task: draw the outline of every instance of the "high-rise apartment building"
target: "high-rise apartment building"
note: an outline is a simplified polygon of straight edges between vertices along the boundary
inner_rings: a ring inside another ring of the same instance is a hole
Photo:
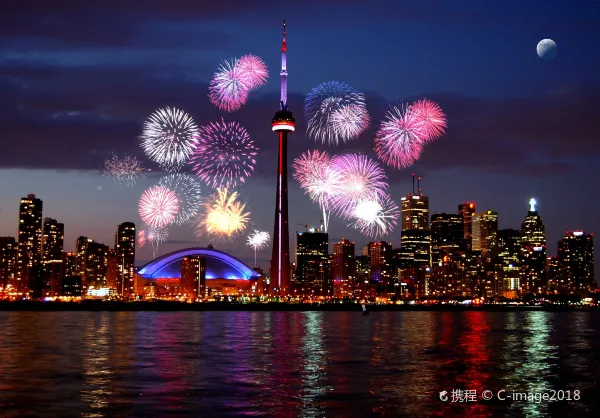
[[[537,203],[533,197],[530,201],[530,209],[520,229],[520,243],[521,291],[525,293],[544,293],[546,288],[546,236],[544,226],[536,208]]]
[[[64,274],[63,261],[64,231],[64,224],[46,216],[43,221],[42,248],[42,261],[44,272],[43,276],[44,280],[42,288],[47,296],[59,296],[62,292],[62,279]]]
[[[520,289],[520,231],[512,229],[500,229],[498,232],[498,264],[501,270],[501,275],[503,282],[503,289],[507,296],[516,297],[517,293]],[[506,292],[512,292],[510,294]]]
[[[463,250],[470,250],[472,243],[472,219],[476,212],[476,204],[473,202],[464,202],[458,205],[458,212],[461,216],[463,221]]]
[[[440,257],[448,256],[461,248],[463,237],[463,221],[461,216],[457,214],[440,213],[431,215],[431,230],[432,252],[432,262],[438,264]]]
[[[206,295],[206,259],[201,256],[187,256],[182,259],[181,264],[181,280],[180,282],[182,294],[187,298],[192,299],[203,299]]]
[[[385,241],[380,241],[378,242],[371,242],[368,244],[369,252],[369,260],[370,280],[384,285],[390,285],[394,276],[393,267],[393,253],[392,244]]]
[[[333,244],[333,264],[332,268],[333,272],[334,290],[334,296],[339,297],[347,296],[351,293],[351,289],[357,277],[357,271],[355,253],[355,243],[346,239],[342,239],[341,241]]]
[[[328,295],[332,295],[332,284],[331,265],[328,250],[328,234],[323,232],[296,232],[296,249],[295,260],[296,268],[294,278],[294,290],[296,294],[305,294]]]
[[[488,210],[483,212],[477,213],[472,217],[472,251],[480,251],[484,261],[489,261],[498,254],[498,213],[494,211]]]
[[[17,243],[14,237],[0,237],[0,288],[6,288],[9,284],[14,286],[17,270]]]
[[[429,230],[429,201],[428,196],[423,195],[420,185],[421,178],[418,179],[419,183],[418,184],[417,193],[415,193],[414,184],[414,174],[413,177],[413,192],[401,198],[402,230]]]
[[[109,247],[103,244],[90,240],[87,243],[85,255],[85,268],[84,272],[86,288],[93,287],[97,289],[107,287],[108,262],[109,252]]]
[[[115,251],[117,259],[117,292],[122,297],[128,297],[134,293],[135,256],[136,240],[136,228],[134,223],[126,222],[119,225],[115,237]]]
[[[28,292],[31,273],[33,267],[41,264],[42,255],[41,251],[42,245],[42,216],[43,202],[33,194],[27,195],[29,196],[21,198],[19,212],[17,272],[16,285],[16,289],[21,292]]]
[[[591,291],[597,286],[594,277],[594,266],[593,235],[580,230],[574,231],[567,231],[558,244],[558,253],[559,275],[569,291],[575,293],[585,293]]]

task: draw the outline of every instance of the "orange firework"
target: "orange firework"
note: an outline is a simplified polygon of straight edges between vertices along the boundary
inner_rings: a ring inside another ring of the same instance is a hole
[[[250,212],[245,212],[245,204],[237,201],[238,196],[237,192],[230,192],[225,188],[221,189],[217,189],[216,193],[212,195],[204,205],[206,211],[201,217],[197,229],[197,235],[202,235],[206,234],[218,237],[229,238],[244,231],[249,220]]]

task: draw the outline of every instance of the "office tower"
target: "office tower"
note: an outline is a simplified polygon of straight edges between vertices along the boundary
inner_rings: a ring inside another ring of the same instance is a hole
[[[432,243],[431,236],[431,232],[427,230],[403,230],[401,236],[401,244],[399,257],[403,268],[419,268],[430,267],[432,263],[431,258],[431,249]]]
[[[64,276],[74,276],[78,275],[80,270],[79,266],[77,262],[77,252],[63,252],[63,264]]]
[[[529,201],[530,209],[520,229],[520,239],[521,249],[520,253],[521,275],[521,290],[526,293],[544,293],[546,286],[546,238],[544,226],[536,208],[537,201],[533,198]]]
[[[118,259],[117,254],[115,248],[109,248],[108,255],[107,276],[106,283],[106,287],[116,290],[117,295],[118,293]]]
[[[8,285],[14,286],[17,270],[17,243],[14,237],[0,237],[0,288],[6,289]]]
[[[554,294],[559,293],[568,294],[570,290],[566,280],[563,281],[564,275],[560,275],[560,265],[558,256],[547,256],[546,263],[547,291],[548,294]],[[560,247],[560,241],[559,244]]]
[[[84,290],[93,286],[96,289],[107,287],[108,259],[109,253],[109,247],[105,245],[88,239],[85,255],[85,264],[84,277],[85,285]],[[82,286],[84,283],[82,280]]]
[[[476,211],[476,204],[473,202],[464,202],[458,205],[458,212],[461,216],[463,221],[463,250],[470,250],[472,243],[472,218]]]
[[[336,297],[350,296],[357,274],[355,251],[355,243],[346,239],[342,239],[341,241],[333,244],[333,265],[334,295]]]
[[[402,231],[407,230],[429,230],[429,202],[428,197],[423,195],[420,185],[421,176],[418,179],[417,193],[415,193],[415,178],[413,173],[413,192],[401,198],[402,224]]]
[[[43,202],[33,194],[29,194],[28,196],[21,199],[19,213],[17,270],[16,289],[20,292],[28,292],[32,266],[41,265],[42,229],[42,214]]]
[[[182,259],[181,264],[181,278],[180,285],[182,294],[187,298],[195,300],[204,298],[206,295],[206,259],[201,256],[187,256]]]
[[[371,242],[368,244],[369,252],[369,260],[370,280],[383,285],[387,285],[391,284],[393,276],[392,262],[393,260],[392,245],[383,240],[378,242]]]
[[[280,109],[275,115],[272,121],[272,131],[278,133],[278,160],[274,229],[272,245],[272,254],[270,266],[270,272],[269,293],[274,294],[290,295],[290,267],[289,244],[288,203],[287,176],[287,142],[288,132],[295,131],[295,120],[288,109],[287,100],[287,74],[286,56],[287,52],[286,33],[286,25],[284,20],[283,29],[282,54],[281,83]]]
[[[517,293],[520,289],[520,231],[512,229],[500,229],[498,232],[498,264],[501,270],[501,275],[503,282],[504,296],[513,298],[517,297]]]
[[[432,263],[437,263],[441,257],[448,256],[461,248],[464,233],[463,228],[463,221],[461,216],[456,214],[450,214],[442,213],[440,214],[432,214],[431,219],[432,256]]]
[[[83,236],[77,238],[75,245],[76,261],[76,266],[75,275],[78,275],[82,277],[82,283],[85,284],[86,260],[86,256],[87,248],[89,243],[93,242],[93,240]]]
[[[328,234],[321,232],[296,232],[296,267],[294,281],[294,294],[310,294],[327,296],[332,294],[331,266],[328,251]]]
[[[569,291],[571,292],[584,294],[595,289],[596,285],[594,277],[593,235],[580,230],[574,231],[567,231],[559,242],[558,249],[558,260],[561,278]]]
[[[498,218],[498,213],[494,211],[488,210],[483,212],[477,213],[472,217],[472,250],[481,252],[484,261],[491,261],[491,258],[496,256],[498,252],[497,250]]]
[[[63,263],[64,229],[64,224],[58,222],[54,219],[47,217],[43,219],[42,250],[42,260],[45,278],[44,283],[41,284],[47,296],[59,296],[62,292],[62,280],[64,272]]]
[[[117,293],[122,297],[128,297],[134,293],[135,256],[136,240],[136,228],[134,223],[126,222],[119,225],[115,237],[115,251],[117,262],[117,275],[116,279]]]

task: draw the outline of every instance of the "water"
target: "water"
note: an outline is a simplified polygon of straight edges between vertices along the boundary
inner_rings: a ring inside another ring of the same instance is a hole
[[[0,415],[4,417],[95,417],[260,416],[293,417],[559,416],[600,416],[599,384],[600,360],[600,312],[375,312],[365,317],[353,312],[0,312]],[[580,401],[533,402],[485,401],[479,397],[485,389],[539,393],[552,390],[580,390]],[[453,389],[477,390],[477,402],[441,402],[438,392]]]

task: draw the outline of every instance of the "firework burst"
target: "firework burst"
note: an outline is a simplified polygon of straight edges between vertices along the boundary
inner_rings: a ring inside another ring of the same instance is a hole
[[[151,244],[153,251],[153,258],[155,259],[157,254],[158,248],[161,243],[165,242],[168,237],[169,233],[167,227],[161,227],[159,228],[148,225],[143,225],[143,227],[138,233],[138,245],[141,249],[147,242]]]
[[[375,239],[393,231],[397,223],[400,213],[398,206],[392,200],[388,195],[380,195],[377,200],[366,200],[360,201],[355,205],[352,215],[352,223],[349,225],[359,230],[366,236]]]
[[[255,90],[263,86],[266,82],[268,78],[268,70],[266,65],[261,58],[252,54],[248,54],[237,60],[237,65],[244,75],[246,87],[250,90]]]
[[[334,145],[357,138],[368,126],[369,118],[366,108],[364,95],[355,91],[352,87],[344,83],[333,81],[320,84],[314,88],[305,99],[304,113],[308,125],[307,130],[307,135],[316,141],[320,141],[325,144]]]
[[[121,158],[115,154],[111,154],[105,161],[103,171],[103,175],[113,178],[114,180],[130,186],[134,184],[139,179],[145,177],[147,170],[137,158],[127,155]]]
[[[234,187],[240,183],[244,183],[247,177],[251,176],[256,164],[256,157],[258,149],[250,138],[247,131],[236,122],[225,122],[222,118],[221,122],[214,122],[200,128],[197,139],[198,145],[189,163],[197,176],[213,188],[225,188]]]
[[[179,202],[175,192],[165,187],[153,186],[145,191],[142,195],[139,202],[139,213],[144,223],[153,227],[158,228],[164,227],[174,222],[179,210]]]
[[[447,121],[446,116],[438,104],[428,99],[425,99],[414,102],[410,107],[410,111],[413,115],[412,116],[420,126],[423,134],[422,140],[425,142],[433,141],[443,135],[447,126]]]
[[[196,145],[197,126],[191,116],[181,110],[167,107],[167,108],[160,109],[151,114],[144,124],[142,133],[140,137],[141,141],[141,147],[149,158],[159,164],[160,167],[168,171],[176,171],[185,163],[193,152]]]
[[[174,173],[159,179],[158,186],[168,189],[174,192],[177,198],[178,204],[178,212],[173,223],[180,225],[185,223],[192,219],[200,210],[202,205],[201,188],[200,182],[192,175],[179,173]]]
[[[410,166],[416,162],[420,156],[423,145],[423,137],[425,136],[424,125],[416,116],[410,107],[401,108],[394,106],[388,113],[386,118],[382,123],[376,135],[374,149],[379,159],[387,165],[398,169]]]
[[[223,61],[214,75],[209,84],[209,100],[221,110],[229,112],[236,111],[244,105],[247,99],[250,88],[250,78],[248,73],[245,68],[240,66],[236,59],[228,61]]]
[[[331,208],[335,213],[344,218],[352,218],[354,208],[357,202],[373,200],[378,201],[380,197],[386,194],[387,185],[384,171],[380,165],[375,161],[364,155],[358,154],[344,154],[333,158],[331,162],[331,168],[339,173],[340,181],[335,194],[331,199]]]
[[[249,220],[250,212],[244,212],[246,205],[237,201],[238,196],[237,192],[229,193],[228,189],[217,189],[216,193],[214,193],[204,205],[206,213],[201,216],[197,226],[196,232],[198,236],[205,234],[211,235],[217,238],[231,238],[235,235],[244,231]]]
[[[268,242],[270,238],[270,234],[268,232],[255,230],[252,234],[248,236],[247,241],[247,245],[251,246],[254,250],[255,256],[255,261],[254,265],[257,266],[257,251],[265,247]]]

